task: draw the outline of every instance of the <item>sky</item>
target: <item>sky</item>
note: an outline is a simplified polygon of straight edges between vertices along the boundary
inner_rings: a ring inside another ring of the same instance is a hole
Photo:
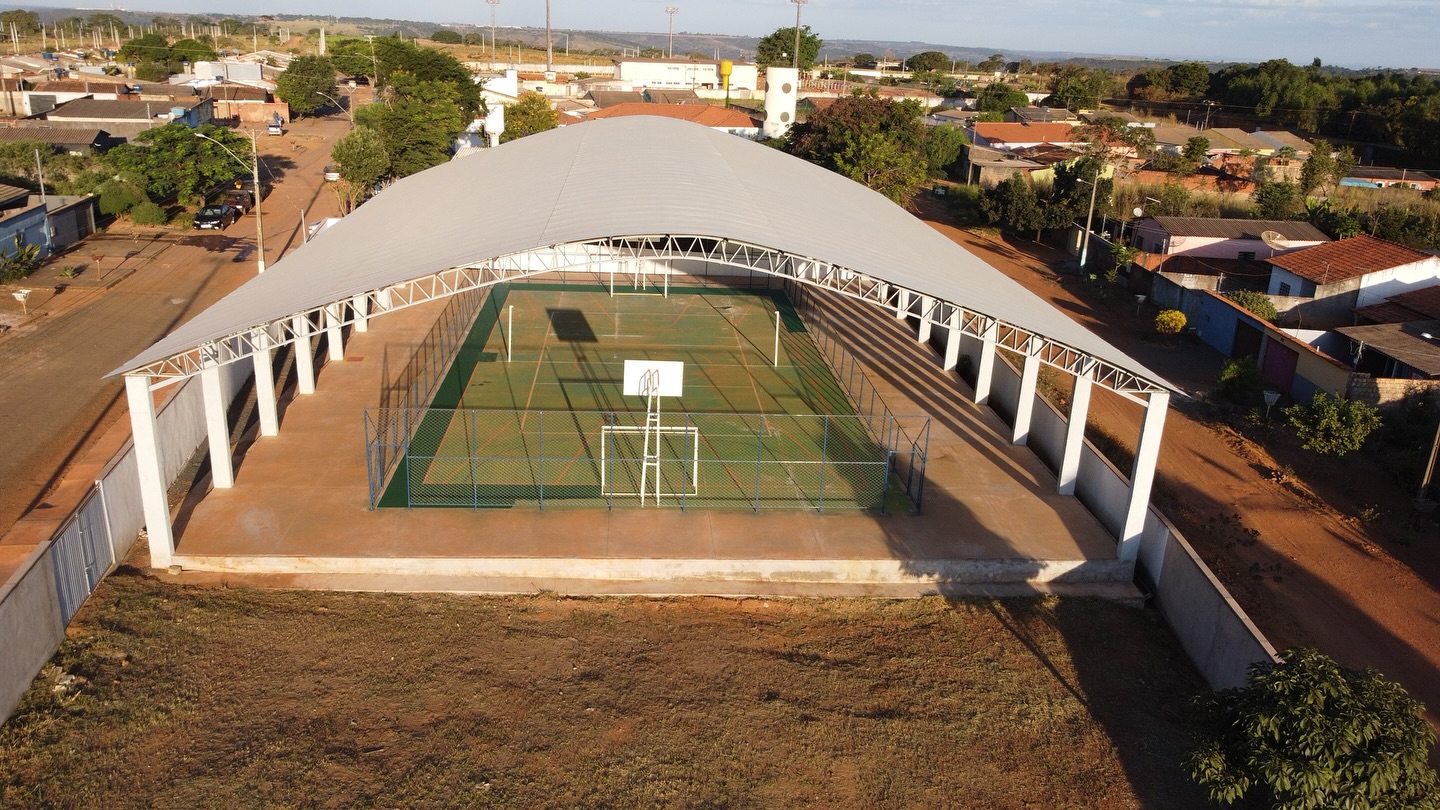
[[[982,5],[944,0],[806,0],[801,19],[824,39],[889,40],[992,49],[999,52],[1050,51],[1213,61],[1260,61],[1277,57],[1305,65],[1318,56],[1324,63],[1348,67],[1440,67],[1440,0],[1018,0]],[[666,6],[675,6],[674,31],[761,36],[794,24],[796,5],[785,0],[550,0],[553,28],[666,32]],[[489,25],[490,7],[480,0],[244,0],[229,7],[232,12],[358,16]],[[545,0],[502,0],[495,9],[498,25],[544,26]],[[202,0],[143,0],[123,7],[172,13],[189,12],[210,5]]]

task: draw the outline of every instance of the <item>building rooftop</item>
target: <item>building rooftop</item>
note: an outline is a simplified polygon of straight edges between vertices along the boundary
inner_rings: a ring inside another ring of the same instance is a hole
[[[21,127],[0,127],[0,142],[9,143],[25,142],[42,143],[60,146],[100,144],[109,140],[109,133],[94,126],[53,126],[49,127],[23,126]]]
[[[1176,236],[1192,236],[1229,239],[1243,239],[1260,240],[1264,232],[1272,231],[1280,234],[1285,241],[1328,242],[1331,239],[1308,222],[1192,217],[1155,216],[1150,218],[1169,234]]]
[[[1356,314],[1365,319],[1378,323],[1390,323],[1429,319],[1440,319],[1440,285],[1412,290],[1387,298],[1384,302],[1357,309]]]
[[[1270,264],[1320,284],[1333,283],[1426,260],[1432,256],[1401,245],[1365,235],[1361,235],[1276,256],[1269,260]]]
[[[1429,182],[1436,182],[1437,178],[1423,171],[1399,168],[1373,166],[1355,167],[1347,177],[1370,180]]]
[[[47,120],[72,118],[77,119],[131,121],[148,121],[167,112],[173,107],[192,108],[201,102],[197,99],[175,99],[171,101],[101,100],[83,98],[68,102],[46,113]]]
[[[1419,320],[1402,323],[1390,323],[1343,327],[1334,330],[1351,339],[1392,358],[1431,378],[1440,377],[1440,320]]]
[[[736,110],[700,104],[668,104],[624,103],[592,112],[587,118],[594,119],[643,115],[659,116],[693,122],[708,127],[741,128],[752,128],[757,125],[750,116]]]
[[[1035,124],[1013,123],[976,123],[973,128],[978,135],[993,143],[1075,143],[1074,127],[1064,123],[1047,123]]]

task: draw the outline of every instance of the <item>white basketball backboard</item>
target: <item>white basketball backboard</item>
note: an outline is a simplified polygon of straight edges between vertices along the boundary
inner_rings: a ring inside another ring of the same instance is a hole
[[[623,394],[627,396],[643,396],[652,392],[644,391],[644,382],[650,372],[656,372],[657,390],[653,392],[659,396],[672,397],[682,396],[683,378],[683,361],[624,360]]]

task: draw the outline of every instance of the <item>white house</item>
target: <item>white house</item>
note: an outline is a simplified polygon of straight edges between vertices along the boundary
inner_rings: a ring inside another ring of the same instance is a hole
[[[621,81],[630,83],[635,88],[648,87],[722,90],[722,82],[720,74],[721,62],[710,60],[623,58],[616,60],[616,76]],[[757,65],[734,63],[730,80],[730,89],[736,91],[749,91],[759,88],[759,77]]]
[[[1197,258],[1267,260],[1277,255],[1330,242],[1330,238],[1308,223],[1297,221],[1277,221],[1191,217],[1154,216],[1136,220],[1130,244],[1143,252],[1167,255],[1183,255]],[[1277,247],[1267,244],[1262,237],[1267,232]]]
[[[1405,292],[1440,284],[1440,257],[1420,252],[1395,243],[1362,235],[1277,256],[1269,260],[1271,275],[1268,291],[1278,310],[1317,326],[1326,321],[1353,323],[1353,310],[1375,304]]]

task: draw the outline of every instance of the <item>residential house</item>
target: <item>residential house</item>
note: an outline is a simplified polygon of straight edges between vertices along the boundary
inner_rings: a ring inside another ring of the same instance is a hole
[[[972,124],[979,114],[973,110],[951,109],[929,113],[922,118],[922,122],[929,126],[955,126],[966,127]]]
[[[1053,107],[1029,106],[1025,107],[1011,107],[1004,114],[1004,121],[1014,123],[1032,124],[1061,123],[1073,126],[1081,124],[1081,119],[1067,108],[1061,107],[1057,108]]]
[[[1160,216],[1144,217],[1135,222],[1129,244],[1143,252],[1222,259],[1263,260],[1284,252],[1320,245],[1330,241],[1329,237],[1307,222]],[[1267,233],[1272,234],[1271,239],[1278,247],[1267,244],[1264,238]]]
[[[1272,270],[1268,292],[1287,321],[1335,325],[1353,323],[1353,310],[1370,306],[1407,291],[1440,284],[1440,257],[1424,253],[1387,241],[1363,235],[1274,256],[1268,260]]]
[[[1350,340],[1351,358],[1355,370],[1378,380],[1440,380],[1440,319],[1422,320],[1340,327],[1334,330]],[[1383,401],[1394,397],[1381,397]]]
[[[0,143],[40,143],[48,145],[54,152],[75,155],[89,155],[102,153],[123,140],[113,137],[105,130],[94,127],[65,127],[25,125],[29,123],[44,123],[40,122],[22,122],[19,126],[0,127]]]
[[[1084,143],[1074,132],[1075,128],[1068,124],[1056,123],[1030,125],[1018,123],[991,123],[977,122],[967,130],[972,142],[977,145],[1004,151],[1008,151],[1045,144],[1064,146],[1077,146]]]
[[[1384,301],[1355,309],[1355,314],[1359,323],[1397,323],[1421,320],[1440,320],[1440,285],[1436,285],[1412,290],[1386,298]]]
[[[1440,180],[1425,172],[1402,168],[1367,166],[1355,168],[1339,183],[1343,186],[1373,188],[1379,189],[1396,187],[1413,189],[1421,191],[1430,191],[1440,185]]]
[[[753,139],[758,138],[761,130],[760,124],[749,116],[735,109],[706,105],[690,104],[668,105],[664,104],[628,103],[597,110],[588,116],[587,120],[643,115],[653,115],[689,121],[723,132]]]
[[[194,128],[213,120],[213,101],[206,99],[175,99],[167,102],[149,101],[110,101],[85,98],[71,101],[43,114],[43,119],[55,125],[98,126],[115,135],[130,138],[147,129],[175,122]]]

